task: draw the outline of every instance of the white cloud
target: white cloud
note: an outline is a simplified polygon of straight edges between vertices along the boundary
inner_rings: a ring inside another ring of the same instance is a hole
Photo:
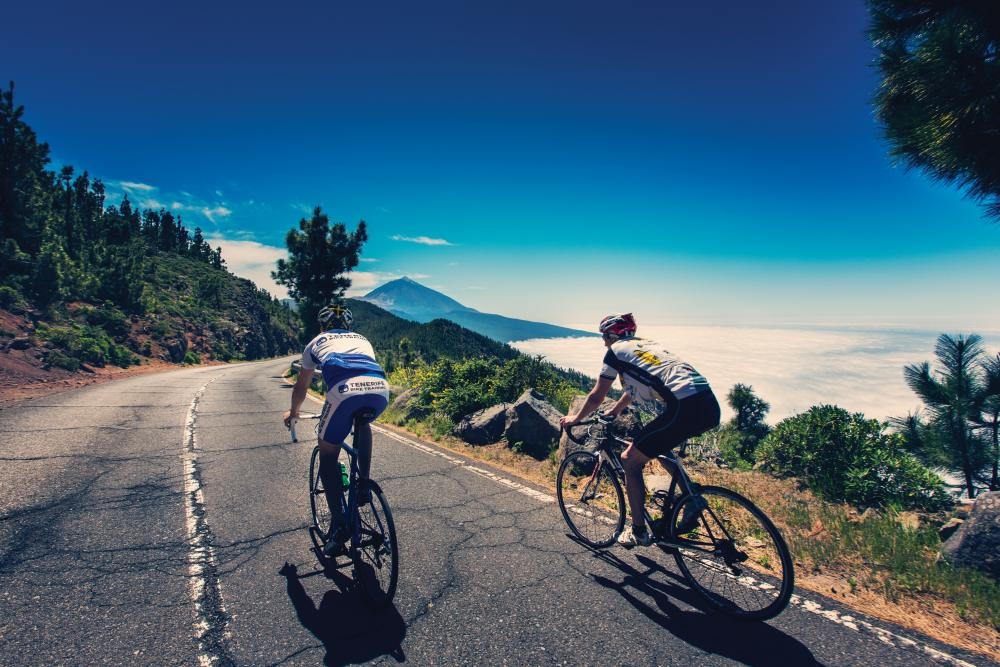
[[[394,235],[390,238],[395,241],[401,241],[414,243],[423,245],[436,246],[452,246],[454,244],[444,239],[431,238],[426,236],[410,237],[399,235]]]
[[[113,181],[109,184],[115,185],[131,193],[134,192],[144,192],[149,193],[157,190],[158,187],[142,183],[126,181]]]
[[[277,260],[287,258],[287,249],[265,245],[252,241],[227,239],[215,237],[206,239],[211,246],[221,248],[222,256],[229,271],[238,276],[248,279],[278,298],[288,298],[287,288],[278,285],[269,274],[275,269]]]
[[[213,207],[202,207],[201,211],[210,221],[215,222],[217,217],[226,218],[232,214],[232,210],[222,205],[218,205]]]
[[[639,335],[654,339],[695,367],[707,378],[720,401],[724,420],[732,417],[732,411],[724,399],[735,383],[750,384],[755,394],[772,405],[766,421],[772,424],[821,404],[835,404],[851,412],[862,412],[869,418],[881,419],[905,415],[920,408],[920,401],[904,382],[903,366],[927,361],[936,366],[933,350],[937,333],[855,327],[832,328],[824,327],[776,328],[712,326],[643,326],[640,321]],[[514,347],[528,354],[541,354],[553,363],[596,377],[604,349],[599,338],[539,339],[515,343]],[[995,355],[999,339],[986,339],[987,349]],[[594,322],[573,327],[593,331]]]
[[[234,211],[224,202],[206,202],[199,199],[190,193],[182,190],[176,193],[168,194],[171,202],[169,206],[170,210],[183,214],[193,215],[197,218],[201,217],[214,224],[220,220],[230,217]],[[154,197],[153,193],[159,193],[159,187],[143,183],[127,181],[109,181],[106,185],[107,196],[106,201],[114,203],[126,194],[131,195],[139,208],[156,210],[168,208],[161,199]],[[190,221],[186,221],[186,227],[191,227]],[[221,197],[221,190],[215,193]]]
[[[270,274],[275,268],[278,259],[287,259],[288,255],[285,248],[265,245],[255,241],[217,237],[211,237],[206,240],[212,248],[220,247],[229,272],[252,281],[259,287],[266,290],[278,298],[288,298],[287,288],[276,283]],[[400,278],[402,274],[395,273],[355,271],[348,274],[352,284],[345,295],[352,297],[362,296],[386,282]],[[427,276],[411,276],[417,278],[423,278]]]
[[[399,273],[383,272],[374,272],[354,271],[347,275],[353,283],[346,293],[347,297],[358,297],[363,296],[377,287],[387,282],[401,278],[403,275]],[[411,279],[418,276],[411,275]]]
[[[360,262],[363,263],[375,263],[379,261],[377,258],[360,258]]]

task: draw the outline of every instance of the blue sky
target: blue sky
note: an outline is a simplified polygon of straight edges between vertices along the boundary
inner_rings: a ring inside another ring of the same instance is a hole
[[[870,104],[878,82],[862,1],[749,3],[719,0],[688,6],[673,2],[294,2],[281,5],[223,0],[209,3],[18,3],[5,9],[0,75],[14,83],[28,122],[52,149],[54,169],[66,163],[103,179],[114,198],[127,191],[134,203],[173,210],[220,245],[231,269],[270,288],[266,275],[284,251],[284,234],[316,205],[351,227],[366,219],[370,237],[354,281],[357,294],[404,274],[480,310],[563,324],[594,321],[607,312],[632,309],[646,323],[889,325],[955,332],[1000,332],[1000,225],[989,223],[961,193],[891,164]]]

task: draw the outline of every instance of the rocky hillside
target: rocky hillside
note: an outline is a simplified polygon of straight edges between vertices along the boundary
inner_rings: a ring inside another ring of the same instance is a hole
[[[211,361],[253,360],[290,353],[299,349],[297,318],[290,310],[248,281],[194,259],[170,253],[161,253],[151,258],[144,271],[144,312],[128,315],[112,302],[96,303],[78,300],[38,309],[20,295],[5,294],[0,306],[0,366],[5,372],[5,380],[60,378],[75,372],[87,373],[106,366],[125,367],[159,362],[174,363],[199,363]]]

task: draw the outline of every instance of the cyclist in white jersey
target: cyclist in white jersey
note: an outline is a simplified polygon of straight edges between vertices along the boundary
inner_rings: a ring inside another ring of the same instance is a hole
[[[658,416],[645,426],[621,455],[626,475],[626,485],[632,521],[619,537],[618,542],[624,546],[649,545],[652,541],[645,524],[643,509],[645,493],[642,471],[648,461],[685,441],[718,425],[720,420],[720,407],[707,381],[693,368],[655,342],[637,337],[635,321],[631,313],[604,317],[599,326],[607,350],[599,378],[577,414],[564,416],[561,421],[564,428],[573,425],[598,408],[618,377],[624,392],[607,414],[617,416],[631,403]]]
[[[324,550],[329,555],[335,554],[343,545],[345,537],[342,530],[345,520],[339,499],[342,492],[342,482],[338,460],[341,446],[354,424],[356,431],[354,440],[359,470],[358,502],[370,502],[370,492],[365,484],[370,471],[372,437],[370,423],[388,406],[389,390],[384,371],[376,361],[373,347],[365,337],[352,331],[353,315],[345,306],[333,304],[320,310],[318,318],[322,331],[304,349],[296,383],[292,391],[291,409],[283,415],[286,426],[299,415],[299,409],[307,395],[315,370],[320,369],[326,389],[326,400],[321,414],[318,432],[318,442],[320,449],[320,474],[333,520]],[[358,414],[364,417],[354,423]]]

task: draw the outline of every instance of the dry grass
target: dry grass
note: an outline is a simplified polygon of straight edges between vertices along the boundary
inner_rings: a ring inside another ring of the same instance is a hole
[[[872,558],[870,548],[853,548],[838,537],[847,523],[861,527],[868,521],[889,541],[895,533],[912,537],[919,529],[919,517],[913,514],[886,517],[860,515],[848,507],[831,505],[798,488],[794,480],[781,480],[757,471],[737,472],[703,465],[690,472],[700,481],[727,487],[749,497],[773,519],[788,541],[795,560],[797,587],[822,594],[860,612],[915,630],[946,643],[1000,660],[1000,632],[989,612],[957,603],[929,584],[912,586],[912,582],[902,581],[890,562],[895,545],[885,544],[886,557]],[[925,549],[909,562],[914,570],[935,570],[936,550]],[[899,554],[912,553],[913,548],[898,547]],[[887,523],[897,522],[898,526],[888,528]]]
[[[1000,606],[1000,600],[993,600],[993,612],[961,600],[963,590],[952,590],[949,596],[938,590],[942,586],[908,580],[892,569],[893,554],[912,559],[899,567],[935,571],[933,550],[913,556],[913,546],[881,545],[884,554],[873,556],[870,547],[858,547],[841,536],[851,532],[851,523],[862,527],[868,521],[879,534],[917,535],[920,518],[911,514],[890,517],[860,516],[847,507],[830,505],[799,489],[794,480],[781,480],[757,471],[743,472],[721,469],[713,465],[688,462],[684,463],[697,481],[729,488],[750,498],[772,518],[788,541],[795,560],[796,588],[821,594],[866,615],[912,629],[943,642],[1000,661],[1000,633],[995,609]],[[553,490],[557,466],[554,459],[540,462],[513,452],[503,443],[485,446],[472,446],[447,436],[433,436],[426,431],[415,434],[454,452],[485,462],[547,489]],[[900,525],[900,531],[886,529],[886,521]],[[969,586],[962,580],[952,585],[960,589]],[[661,474],[655,463],[651,463],[651,473]],[[389,425],[392,429],[407,433],[404,429]]]

